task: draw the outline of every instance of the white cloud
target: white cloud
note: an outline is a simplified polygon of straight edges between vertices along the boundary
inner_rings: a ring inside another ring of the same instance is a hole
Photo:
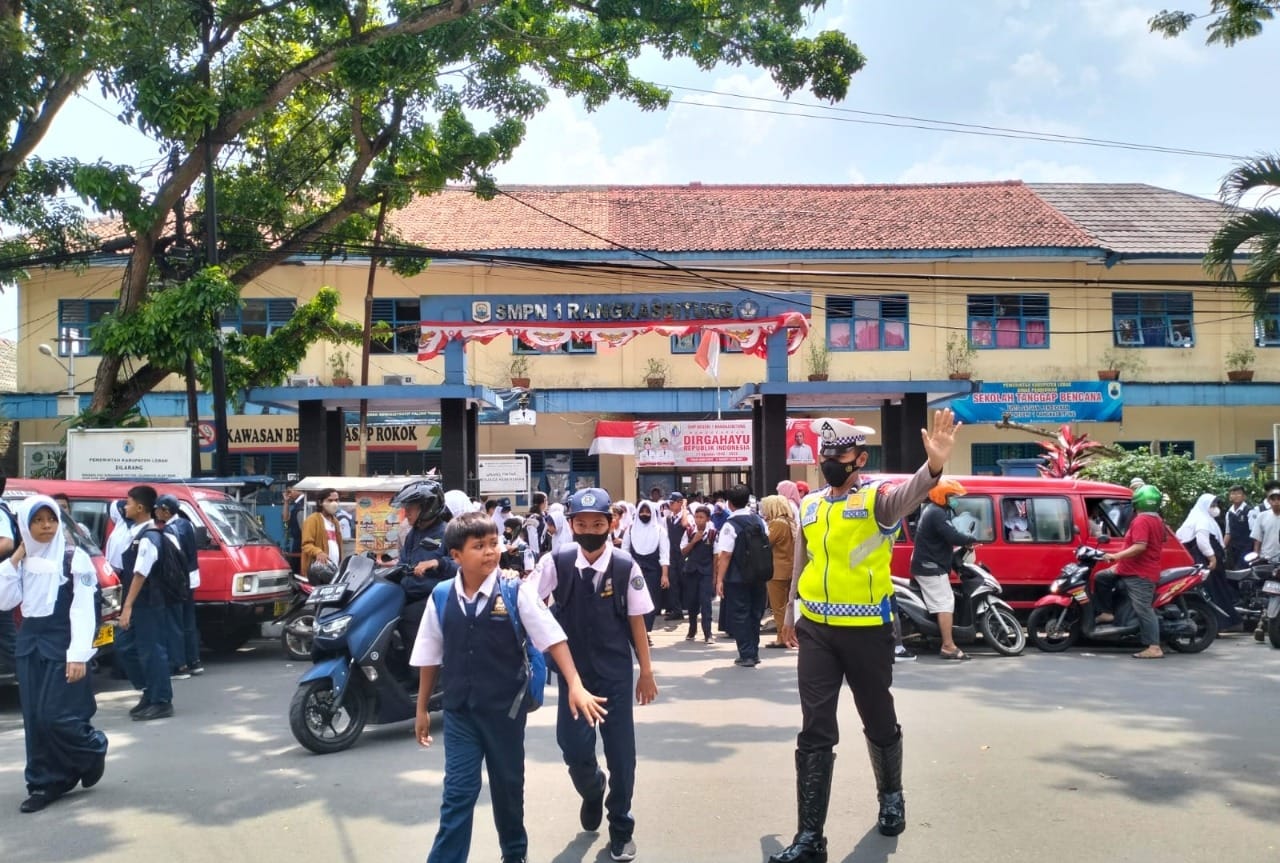
[[[1044,84],[1056,87],[1063,78],[1057,65],[1050,61],[1039,51],[1021,54],[1009,68],[1016,79],[1033,85]]]
[[[857,185],[865,185],[868,181],[866,176],[856,165],[852,165],[847,169],[846,176],[846,182]]]
[[[1086,166],[1031,158],[1008,162],[1007,166],[995,167],[988,161],[953,159],[941,152],[928,159],[911,165],[898,176],[897,182],[910,183],[971,182],[1005,180],[1021,180],[1027,182],[1092,182],[1098,179],[1094,172]]]
[[[1149,20],[1158,10],[1153,7],[1119,4],[1114,0],[1080,0],[1080,6],[1085,15],[1085,22],[1091,30],[1116,43],[1123,56],[1115,68],[1120,74],[1135,79],[1148,80],[1156,76],[1165,67],[1176,64],[1199,63],[1204,57],[1193,36],[1169,39],[1150,31]]]

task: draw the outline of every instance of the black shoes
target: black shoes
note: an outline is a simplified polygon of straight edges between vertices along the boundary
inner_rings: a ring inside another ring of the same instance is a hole
[[[770,856],[769,863],[826,863],[828,858],[826,838],[823,833],[827,814],[835,754],[830,751],[805,752],[797,750],[795,754],[798,816],[798,830],[791,845]]]
[[[159,703],[148,705],[138,713],[132,715],[133,720],[138,721],[147,721],[171,717],[174,715],[174,709],[171,703]]]
[[[665,615],[664,619],[667,621],[681,621],[685,619],[684,613],[680,612],[670,612]]]
[[[740,657],[734,660],[734,664],[740,667],[753,668],[760,664],[759,658],[746,658]]]
[[[51,794],[44,791],[37,791],[30,794],[30,796],[21,803],[19,808],[20,812],[29,814],[40,811],[53,802],[61,795]]]
[[[900,729],[897,738],[888,746],[878,746],[868,739],[867,744],[877,788],[879,807],[877,823],[879,832],[886,836],[897,836],[906,829],[905,802],[902,791],[902,768],[903,748],[902,735]]]
[[[596,783],[599,791],[589,796],[584,796],[580,808],[580,823],[583,830],[589,832],[596,832],[601,825],[603,818],[605,787],[606,779],[602,772],[597,772]]]
[[[610,858],[614,861],[631,861],[636,858],[637,852],[635,843],[631,840],[613,840],[610,844]]]
[[[105,751],[96,758],[90,768],[81,777],[80,781],[84,789],[89,789],[98,783],[101,779],[105,771],[106,757]]]
[[[149,703],[144,695],[135,706],[128,711],[131,718],[135,718],[149,706]]]

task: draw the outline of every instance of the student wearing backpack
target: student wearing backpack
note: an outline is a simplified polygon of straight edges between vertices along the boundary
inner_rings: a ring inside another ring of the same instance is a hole
[[[459,575],[441,584],[430,594],[409,664],[421,668],[414,736],[424,748],[431,746],[430,719],[427,706],[438,676],[444,678],[445,770],[439,827],[427,863],[451,863],[469,859],[474,809],[481,787],[481,765],[487,767],[492,805],[503,863],[525,863],[528,839],[524,823],[524,739],[528,705],[523,686],[513,703],[512,681],[520,680],[527,665],[526,650],[516,624],[535,649],[549,651],[562,672],[562,709],[593,727],[605,717],[604,701],[583,688],[562,630],[545,604],[539,600],[535,583],[500,583],[498,529],[492,518],[482,513],[466,513],[449,521],[443,540]]]
[[[554,599],[553,612],[566,634],[575,665],[589,691],[608,699],[609,719],[600,726],[608,777],[599,768],[596,753],[596,729],[586,721],[572,716],[567,706],[567,681],[560,676],[557,739],[573,785],[582,799],[579,816],[583,830],[596,832],[607,809],[609,824],[609,853],[612,861],[632,861],[636,855],[631,804],[635,781],[636,756],[632,705],[633,649],[641,670],[633,691],[638,704],[649,704],[657,695],[643,617],[654,609],[642,571],[632,559],[610,543],[610,497],[600,488],[578,490],[570,499],[566,515],[575,542],[543,557],[539,565],[539,596]]]
[[[770,863],[822,863],[828,859],[825,828],[839,728],[836,713],[841,690],[846,684],[852,689],[874,773],[879,804],[877,827],[881,835],[896,836],[906,828],[902,786],[903,739],[892,697],[893,645],[890,564],[893,542],[900,521],[925,499],[942,474],[960,426],[949,409],[935,412],[932,431],[920,430],[927,461],[908,481],[894,486],[862,481],[859,473],[868,460],[866,437],[873,430],[834,419],[815,419],[811,427],[820,439],[821,471],[829,486],[803,498],[790,597],[780,641],[799,648],[797,673],[802,719],[795,755],[797,778],[798,828],[792,844],[770,857]]]
[[[98,575],[84,551],[68,546],[55,500],[40,494],[22,501],[18,514],[22,546],[0,566],[0,614],[21,606],[24,622],[17,636],[16,650],[27,758],[24,776],[29,797],[18,808],[25,813],[37,812],[81,783],[88,789],[99,781],[104,773],[108,742],[106,736],[90,724],[96,705],[87,664],[97,651],[91,646],[96,629],[95,597]]]
[[[158,497],[155,509],[156,522],[164,527],[167,541],[177,543],[186,577],[186,590],[178,601],[169,603],[167,607],[170,618],[169,658],[175,679],[186,679],[204,673],[199,650],[199,635],[196,616],[194,592],[200,585],[197,544],[194,526],[182,514],[179,502],[175,496],[167,494]]]
[[[126,518],[136,525],[130,545],[123,555],[122,586],[126,594],[117,627],[131,634],[143,683],[143,696],[129,712],[135,721],[149,721],[174,715],[167,644],[168,622],[165,591],[162,583],[166,574],[164,570],[165,544],[163,530],[151,520],[158,494],[152,486],[140,485],[129,489],[126,498]]]
[[[727,629],[737,644],[738,656],[733,663],[740,667],[753,668],[759,664],[760,625],[767,599],[767,585],[772,576],[772,553],[765,522],[748,508],[751,492],[747,486],[737,483],[725,493],[732,511],[720,529],[716,544],[716,592],[727,607]]]

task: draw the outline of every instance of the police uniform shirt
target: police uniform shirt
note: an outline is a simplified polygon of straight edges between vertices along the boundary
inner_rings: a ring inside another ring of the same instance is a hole
[[[8,559],[0,564],[0,613],[7,613],[20,605],[22,616],[27,619],[47,617],[54,612],[60,587],[67,581],[63,563],[25,557],[16,569]],[[76,548],[71,563],[71,576],[74,582],[70,612],[72,639],[67,651],[66,662],[86,662],[98,652],[91,644],[97,628],[94,595],[97,589],[97,574],[91,560],[83,550]]]
[[[729,518],[719,530],[715,546],[715,553],[727,552],[732,554],[736,541],[736,528],[731,519],[741,516],[756,517],[764,528],[767,536],[767,524],[747,507],[731,512]]]
[[[627,586],[628,593],[626,606],[629,617],[641,616],[653,612],[655,608],[642,572],[634,560]],[[593,570],[593,590],[600,592],[603,575],[610,570],[613,552],[612,546],[606,543],[600,556],[592,563],[587,562],[580,547],[574,546],[578,556],[573,567],[580,572],[587,569]],[[552,595],[558,583],[558,575],[553,553],[542,556],[538,569],[538,597],[544,601]]]
[[[517,594],[519,621],[533,646],[541,652],[567,640],[565,633],[548,608],[538,597],[535,585],[521,580]],[[427,603],[410,658],[410,665],[416,667],[439,666],[443,662],[444,637],[433,593]],[[496,568],[481,585],[475,596],[477,614],[484,609],[495,594],[500,601],[497,579],[502,570]],[[461,576],[454,579],[452,594],[463,610],[467,612],[467,602],[463,594]]]

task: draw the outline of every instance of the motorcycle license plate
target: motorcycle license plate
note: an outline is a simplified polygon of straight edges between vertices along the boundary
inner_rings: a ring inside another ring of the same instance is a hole
[[[1280,581],[1266,581],[1262,587],[1262,593],[1272,595],[1280,595]]]
[[[273,611],[273,616],[277,618],[283,616],[287,611],[290,605],[290,600],[278,600],[274,602]]]
[[[1071,592],[1073,599],[1078,603],[1083,605],[1088,603],[1089,599],[1087,591],[1085,588],[1081,587],[1076,589]]]
[[[114,643],[114,624],[107,623],[100,626],[92,643],[92,647],[97,648]]]

